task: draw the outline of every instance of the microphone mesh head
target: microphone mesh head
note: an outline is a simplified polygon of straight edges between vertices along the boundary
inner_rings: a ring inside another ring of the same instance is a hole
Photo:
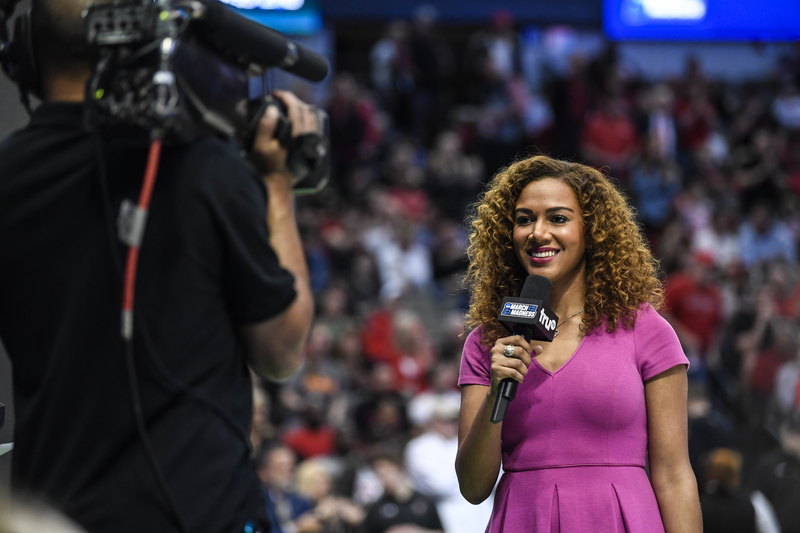
[[[524,285],[520,294],[520,298],[538,300],[545,302],[548,302],[552,287],[552,282],[545,277],[531,273],[526,279]]]

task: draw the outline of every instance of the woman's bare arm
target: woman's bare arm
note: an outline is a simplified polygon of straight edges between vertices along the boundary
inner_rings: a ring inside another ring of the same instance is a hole
[[[648,446],[651,477],[651,481],[659,506],[666,533],[702,533],[702,520],[696,479],[690,464],[688,455],[687,380],[685,365],[679,365],[661,373],[645,382],[645,390],[648,424]]]

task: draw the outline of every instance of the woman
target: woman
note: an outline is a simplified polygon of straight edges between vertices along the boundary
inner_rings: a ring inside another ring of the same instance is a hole
[[[647,532],[689,533],[702,531],[697,485],[687,454],[686,371],[688,364],[673,330],[656,311],[663,298],[654,260],[638,230],[626,201],[601,173],[586,166],[538,156],[516,162],[496,175],[479,201],[472,219],[466,284],[472,296],[466,324],[472,330],[465,343],[461,371],[462,398],[456,467],[463,496],[475,504],[490,496],[502,464],[504,474],[496,489],[493,512],[487,532]],[[545,344],[509,334],[497,319],[503,296],[517,296],[529,274],[545,275],[553,284],[548,306],[560,317],[553,342]],[[520,383],[503,422],[494,424],[489,420],[500,381],[508,377]],[[649,457],[650,480],[644,468]]]

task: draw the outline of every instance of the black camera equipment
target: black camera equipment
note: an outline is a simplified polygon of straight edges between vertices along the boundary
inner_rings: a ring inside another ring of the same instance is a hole
[[[123,137],[149,135],[155,132],[167,142],[185,142],[202,133],[210,133],[235,141],[244,152],[250,149],[260,119],[269,105],[276,105],[281,112],[276,136],[288,151],[288,167],[294,178],[295,194],[318,192],[329,181],[330,163],[327,113],[312,105],[317,121],[317,131],[293,138],[285,106],[270,94],[267,73],[270,69],[277,68],[314,82],[324,80],[330,67],[324,57],[288,39],[282,34],[237,14],[217,0],[116,0],[112,3],[90,6],[84,13],[87,42],[95,53],[93,74],[87,86],[86,100],[96,125],[107,135]],[[29,108],[27,93],[38,95],[39,83],[35,54],[32,48],[29,11],[16,18],[13,40],[9,38],[6,26],[19,0],[0,0],[0,58],[7,74],[18,84],[23,102]]]
[[[161,130],[167,141],[186,141],[205,131],[234,140],[244,151],[250,148],[260,119],[269,105],[277,105],[281,115],[277,136],[288,151],[288,166],[295,179],[295,193],[319,192],[329,180],[330,162],[327,113],[313,106],[318,131],[293,138],[285,108],[279,100],[270,96],[266,75],[269,69],[278,68],[312,81],[322,81],[329,71],[325,58],[289,40],[282,34],[241,16],[216,0],[131,0],[91,6],[84,15],[88,42],[96,52],[96,67],[87,88],[87,100],[94,108],[101,128]]]

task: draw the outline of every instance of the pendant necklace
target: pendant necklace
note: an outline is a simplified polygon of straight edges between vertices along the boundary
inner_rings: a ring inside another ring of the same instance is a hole
[[[556,328],[553,336],[554,338],[558,336],[559,332],[559,328],[571,318],[578,315],[584,311],[584,309],[582,309],[577,312],[571,315],[570,315],[559,324],[558,324]]]

